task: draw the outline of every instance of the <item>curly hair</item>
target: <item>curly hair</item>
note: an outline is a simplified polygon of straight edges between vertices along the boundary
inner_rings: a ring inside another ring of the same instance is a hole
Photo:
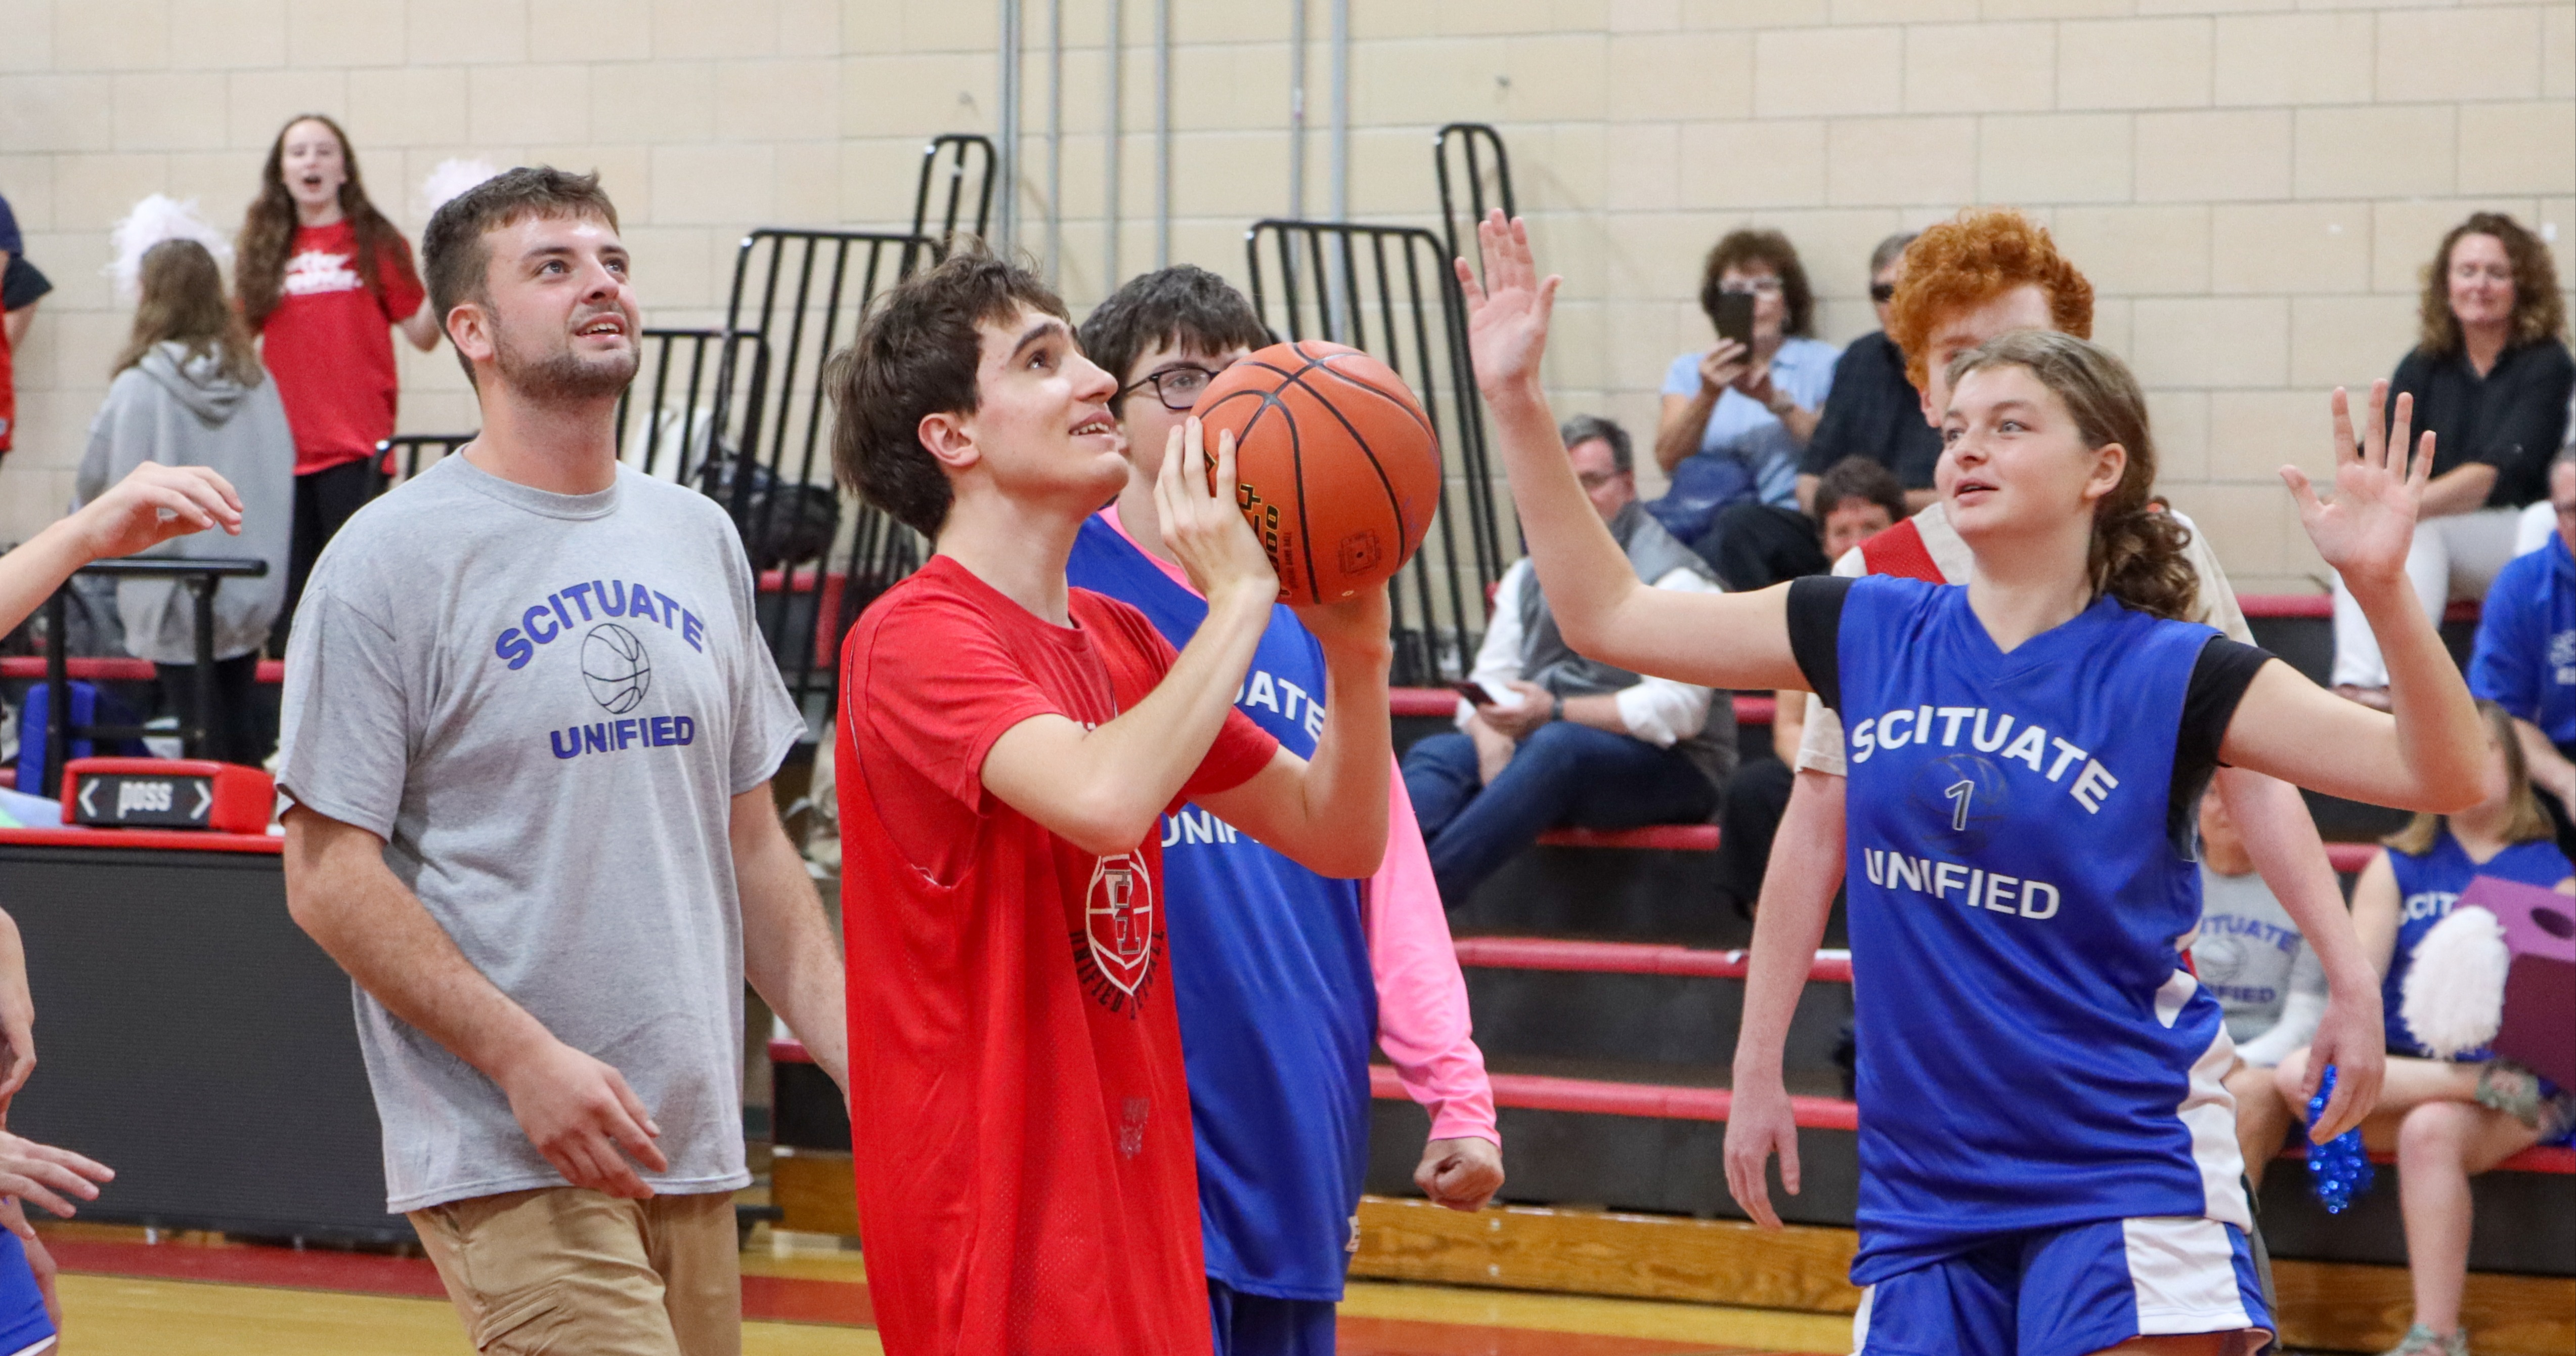
[[[1715,323],[1718,297],[1723,293],[1722,278],[1726,270],[1758,266],[1768,269],[1780,279],[1787,311],[1782,334],[1800,337],[1812,336],[1814,302],[1813,291],[1793,244],[1778,230],[1745,228],[1729,232],[1712,249],[1705,261],[1699,299],[1703,312]]]
[[[1945,373],[1953,387],[1975,370],[2002,367],[2023,368],[2065,404],[2087,449],[2119,443],[2127,453],[2121,480],[2094,505],[2088,572],[2094,597],[2109,595],[2134,609],[2173,620],[2191,620],[2197,605],[2198,577],[2184,554],[2190,531],[2153,499],[2157,465],[2143,393],[2130,370],[2115,355],[2086,339],[2049,331],[2019,331],[2003,335],[1952,360]]]
[[[2431,358],[2458,352],[2463,342],[2459,324],[2448,303],[2448,268],[2454,247],[2466,235],[2483,234],[2495,237],[2504,247],[2512,270],[2515,293],[2508,345],[2520,346],[2563,334],[2566,328],[2565,306],[2548,246],[2506,213],[2476,212],[2446,233],[2431,263],[2423,271],[2419,315],[2419,350]]]
[[[235,284],[245,321],[256,332],[281,303],[285,271],[300,221],[297,207],[284,182],[283,161],[287,136],[297,124],[312,122],[327,128],[340,146],[346,178],[336,194],[340,210],[353,229],[356,247],[355,270],[369,294],[382,298],[384,269],[415,270],[407,237],[373,205],[365,190],[356,152],[339,123],[324,114],[306,112],[289,119],[278,132],[261,172],[260,190],[250,206],[236,242]]]
[[[1904,250],[1905,271],[1890,305],[1887,334],[1906,355],[1907,375],[1919,390],[1929,384],[1928,354],[1935,329],[1944,320],[2025,285],[2037,285],[2047,297],[2057,330],[2087,340],[2092,330],[2094,292],[2090,282],[2056,248],[2046,229],[2015,210],[1970,208],[1952,220],[1926,229]]]

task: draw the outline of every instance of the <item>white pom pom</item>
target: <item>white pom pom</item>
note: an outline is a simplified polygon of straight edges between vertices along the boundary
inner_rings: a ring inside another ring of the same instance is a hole
[[[220,265],[228,265],[233,255],[229,241],[199,214],[197,199],[181,201],[156,193],[144,198],[114,227],[111,238],[116,257],[106,270],[114,279],[118,295],[129,302],[138,298],[142,257],[154,246],[172,239],[191,239],[206,247]]]
[[[426,209],[424,220],[448,202],[498,175],[500,171],[484,160],[452,158],[440,161],[423,180],[422,194]]]
[[[2488,1045],[2498,1034],[2510,957],[2499,920],[2484,908],[2458,907],[2426,933],[2417,946],[2403,986],[2402,1017],[2414,1036],[2437,1057],[2447,1058]]]

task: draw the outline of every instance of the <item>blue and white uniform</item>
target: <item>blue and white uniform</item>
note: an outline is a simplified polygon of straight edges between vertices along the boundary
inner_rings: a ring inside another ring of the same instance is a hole
[[[1222,1346],[1227,1332],[1251,1334],[1243,1345],[1278,1351],[1330,1351],[1334,1304],[1341,1299],[1353,1218],[1366,1166],[1370,1088],[1367,1065],[1379,1014],[1358,881],[1323,878],[1198,809],[1185,806],[1162,819],[1166,921],[1195,1135],[1205,1258]],[[1324,721],[1325,672],[1321,648],[1288,608],[1279,606],[1260,642],[1236,705],[1292,752],[1311,758]],[[1084,523],[1067,566],[1069,582],[1137,606],[1177,648],[1204,623],[1208,607],[1102,518]]]
[[[2400,899],[2400,923],[2382,994],[2388,1054],[2419,1058],[2439,1058],[2419,1042],[2401,1014],[2404,981],[2411,969],[2414,952],[2434,926],[2447,917],[2474,877],[2486,875],[2546,889],[2553,888],[2571,874],[2569,861],[2549,838],[2510,845],[2483,864],[2473,861],[2446,823],[2428,853],[2418,856],[2389,849],[2387,855]],[[2455,1056],[2459,1062],[2478,1062],[2493,1056],[2482,1048]]]
[[[1969,610],[1965,589],[1879,576],[1798,581],[1789,620],[1801,665],[1847,729],[1848,892],[1858,1053],[1860,1247],[1852,1280],[1868,1288],[1855,1330],[1864,1353],[1986,1352],[2078,1356],[2136,1336],[2269,1329],[2244,1232],[2251,1227],[2225,1074],[2233,1056],[2219,1003],[2182,967],[2177,945],[2201,913],[2197,868],[2183,846],[2225,722],[2263,656],[2200,625],[2160,620],[2109,600],[2004,654]]]
[[[43,1305],[43,1297],[19,1237],[0,1229],[0,1356],[32,1356],[55,1349],[57,1332]]]

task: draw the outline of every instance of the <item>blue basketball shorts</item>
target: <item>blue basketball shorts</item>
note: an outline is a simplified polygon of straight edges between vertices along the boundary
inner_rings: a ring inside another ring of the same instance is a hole
[[[42,1294],[18,1236],[0,1229],[0,1356],[30,1356],[53,1349],[57,1333],[43,1305]]]
[[[1337,1306],[1331,1302],[1285,1299],[1237,1291],[1212,1277],[1208,1283],[1215,1356],[1334,1356]]]
[[[1854,1319],[1854,1352],[1860,1356],[2085,1356],[2138,1336],[2242,1333],[2241,1356],[2261,1351],[2273,1328],[2246,1237],[2233,1225],[2203,1218],[2151,1217],[2094,1222],[2003,1237],[1868,1286]]]

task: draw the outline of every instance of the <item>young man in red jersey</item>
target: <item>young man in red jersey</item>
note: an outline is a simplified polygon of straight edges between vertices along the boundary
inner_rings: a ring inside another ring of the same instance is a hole
[[[1164,949],[1158,816],[1187,799],[1322,875],[1367,877],[1381,860],[1388,816],[1388,621],[1385,592],[1301,613],[1325,652],[1327,716],[1311,762],[1288,753],[1233,706],[1278,592],[1275,575],[1237,509],[1231,441],[1219,442],[1212,491],[1194,420],[1168,448],[1156,494],[1163,536],[1209,606],[1208,620],[1177,655],[1142,613],[1066,583],[1066,563],[1082,525],[1127,479],[1112,377],[1081,355],[1062,303],[1028,271],[973,253],[955,258],[890,292],[832,371],[835,469],[872,504],[934,539],[932,561],[869,608],[845,647],[840,749],[857,1193],[880,1336],[892,1354],[1051,1351],[1200,1356],[1211,1348],[1187,1092]]]

